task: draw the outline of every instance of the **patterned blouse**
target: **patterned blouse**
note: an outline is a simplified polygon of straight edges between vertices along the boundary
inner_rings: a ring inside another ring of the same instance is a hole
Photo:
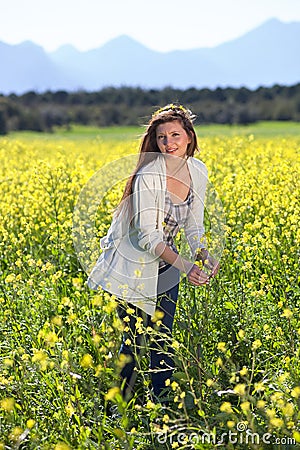
[[[164,240],[165,244],[169,246],[172,250],[178,253],[178,251],[175,245],[174,240],[178,232],[184,225],[188,215],[189,209],[194,197],[192,187],[190,187],[187,197],[183,202],[177,203],[173,203],[171,199],[168,191],[166,191],[165,202],[165,217],[163,230],[164,234]],[[168,263],[161,259],[159,263],[159,268],[164,267]]]

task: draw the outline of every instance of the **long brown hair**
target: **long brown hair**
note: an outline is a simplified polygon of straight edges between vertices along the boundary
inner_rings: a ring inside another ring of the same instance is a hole
[[[187,157],[194,156],[196,150],[199,150],[198,146],[196,133],[194,129],[193,122],[196,116],[192,112],[181,105],[169,104],[154,112],[148,124],[145,132],[142,138],[139,151],[139,158],[135,169],[133,173],[129,178],[126,184],[120,204],[122,204],[132,193],[132,188],[135,177],[139,170],[148,163],[155,159],[155,154],[162,154],[158,147],[156,137],[156,129],[161,124],[174,121],[179,120],[182,126],[191,140],[187,147]]]

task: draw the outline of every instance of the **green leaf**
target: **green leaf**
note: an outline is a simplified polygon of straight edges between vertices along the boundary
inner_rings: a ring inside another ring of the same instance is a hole
[[[235,305],[231,302],[230,301],[226,301],[224,304],[224,308],[227,309],[231,310],[235,309]]]
[[[173,374],[173,376],[176,380],[180,381],[181,380],[187,381],[188,379],[188,378],[185,372],[177,372]]]

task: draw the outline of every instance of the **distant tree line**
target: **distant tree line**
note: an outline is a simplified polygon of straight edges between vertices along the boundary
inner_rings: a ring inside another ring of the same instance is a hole
[[[61,126],[69,127],[74,124],[101,126],[122,125],[134,125],[146,123],[149,117],[156,108],[171,102],[179,102],[188,107],[197,115],[197,124],[217,123],[222,124],[247,124],[263,120],[286,120],[300,121],[300,84],[292,86],[275,85],[271,87],[260,87],[255,90],[250,90],[244,87],[238,88],[199,89],[193,88],[182,90],[169,87],[160,90],[156,89],[144,89],[136,87],[108,87],[96,92],[79,91],[75,92],[60,91],[39,93],[32,91],[20,95],[12,94],[5,96],[0,94],[0,135],[19,130],[52,131],[54,127]]]

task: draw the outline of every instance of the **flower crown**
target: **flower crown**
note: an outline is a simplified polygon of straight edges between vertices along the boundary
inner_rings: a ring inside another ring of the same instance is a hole
[[[192,112],[192,111],[186,108],[180,104],[178,105],[172,103],[160,108],[152,114],[152,118],[154,118],[159,115],[163,113],[167,113],[168,112],[173,111],[180,114],[180,113],[184,115],[191,121],[193,121],[196,117]]]

